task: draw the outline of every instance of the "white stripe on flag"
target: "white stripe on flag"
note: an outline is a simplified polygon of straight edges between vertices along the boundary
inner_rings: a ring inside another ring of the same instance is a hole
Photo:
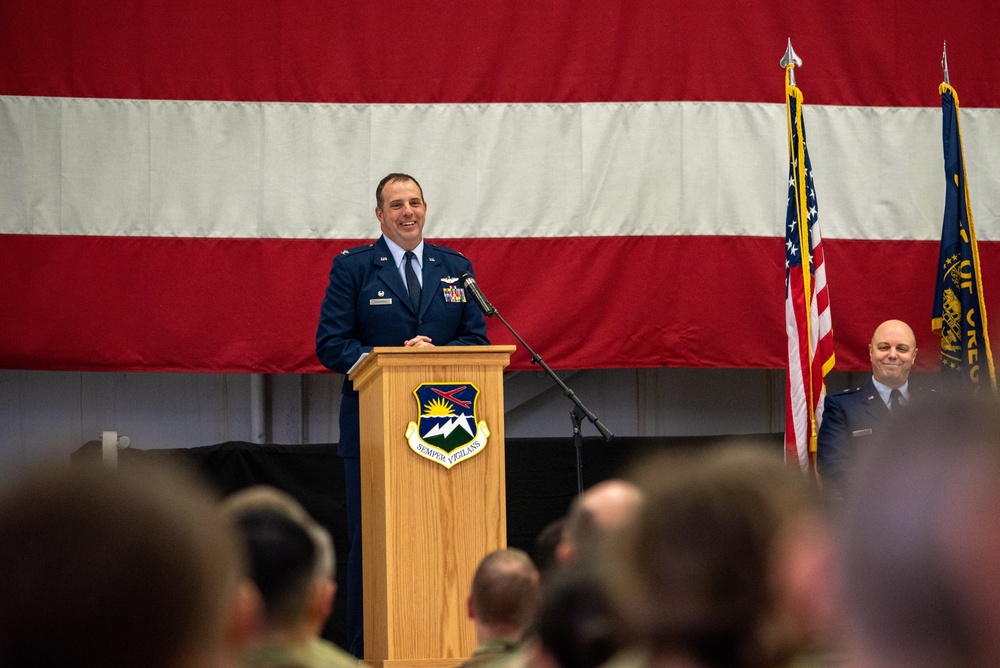
[[[786,383],[789,393],[786,409],[787,422],[786,432],[790,426],[792,432],[791,437],[786,433],[786,441],[794,442],[800,468],[805,470],[808,463],[808,400],[807,391],[808,379],[803,377],[803,366],[796,361],[800,359],[798,318],[801,317],[795,306],[790,286],[786,286],[785,312],[788,347],[788,378]]]
[[[256,238],[366,238],[372,235],[373,184],[387,171],[408,171],[420,178],[428,195],[432,236],[453,238],[666,235],[782,236],[785,202],[779,188],[787,174],[784,104],[670,102],[658,103],[364,105],[152,101],[0,96],[0,233]],[[809,147],[818,160],[816,187],[822,192],[826,238],[935,240],[940,236],[940,112],[935,108],[809,107]],[[1000,182],[1000,109],[968,109],[963,115],[969,170],[980,183]],[[974,188],[976,211],[1000,211],[1000,188]],[[982,225],[980,240],[1000,239],[996,226]]]

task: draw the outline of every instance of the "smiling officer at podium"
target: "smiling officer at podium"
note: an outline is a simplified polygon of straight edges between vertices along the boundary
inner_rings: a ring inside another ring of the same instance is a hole
[[[463,272],[473,272],[470,261],[453,249],[424,242],[422,234],[427,208],[419,182],[407,174],[394,173],[385,176],[376,187],[376,214],[383,235],[374,243],[342,251],[333,261],[317,331],[317,355],[323,366],[345,375],[365,352],[376,346],[489,345],[484,315],[471,299],[467,299],[459,279]],[[360,449],[359,398],[350,381],[345,378],[340,411],[340,436],[338,451],[344,462],[350,546],[346,590],[348,649],[355,656],[363,659]]]

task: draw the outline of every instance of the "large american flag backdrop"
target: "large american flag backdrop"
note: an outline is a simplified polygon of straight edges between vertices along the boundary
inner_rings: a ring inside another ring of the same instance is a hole
[[[387,171],[409,171],[422,182],[428,202],[427,238],[454,246],[473,260],[480,286],[509,323],[555,368],[652,367],[658,366],[786,368],[783,253],[788,151],[781,58],[789,37],[805,63],[796,73],[808,106],[810,155],[823,205],[823,228],[839,370],[865,369],[869,334],[883,318],[903,318],[917,330],[921,369],[938,367],[930,319],[944,199],[939,96],[941,45],[947,39],[951,81],[962,90],[967,167],[987,298],[1000,298],[1000,67],[1000,6],[993,0],[687,2],[648,0],[504,2],[473,0],[283,2],[275,0],[4,0],[0,5],[0,367],[18,369],[276,372],[318,372],[313,333],[331,259],[340,250],[375,238],[373,186]],[[496,343],[516,342],[494,318],[489,334]],[[531,367],[520,350],[512,368]]]

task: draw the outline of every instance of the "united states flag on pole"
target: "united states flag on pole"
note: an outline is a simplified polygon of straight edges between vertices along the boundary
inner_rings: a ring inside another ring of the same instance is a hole
[[[786,220],[786,328],[788,343],[788,371],[786,385],[786,461],[796,461],[803,471],[811,470],[815,460],[816,438],[822,417],[825,394],[825,376],[833,367],[835,362],[829,298],[817,204],[802,115],[802,95],[792,79],[792,66],[786,67],[786,105],[788,126],[789,164],[788,193]]]

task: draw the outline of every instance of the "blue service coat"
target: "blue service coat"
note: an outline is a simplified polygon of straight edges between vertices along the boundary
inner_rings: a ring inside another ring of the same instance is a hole
[[[407,290],[384,239],[380,237],[375,243],[346,250],[334,258],[324,301],[321,308],[316,341],[318,359],[327,368],[345,374],[363,353],[376,346],[400,346],[418,334],[430,337],[433,345],[488,345],[485,317],[471,298],[467,299],[457,278],[464,271],[473,272],[470,261],[453,249],[424,242],[422,264],[422,293],[419,310],[411,305]],[[341,435],[337,453],[346,457],[359,457],[359,438],[357,396],[350,381],[345,380],[341,417]]]
[[[891,413],[879,394],[871,378],[862,386],[826,396],[823,417],[817,437],[817,468],[825,487],[838,494],[841,490],[844,475],[857,451],[872,444],[877,440],[880,427],[891,418]]]

